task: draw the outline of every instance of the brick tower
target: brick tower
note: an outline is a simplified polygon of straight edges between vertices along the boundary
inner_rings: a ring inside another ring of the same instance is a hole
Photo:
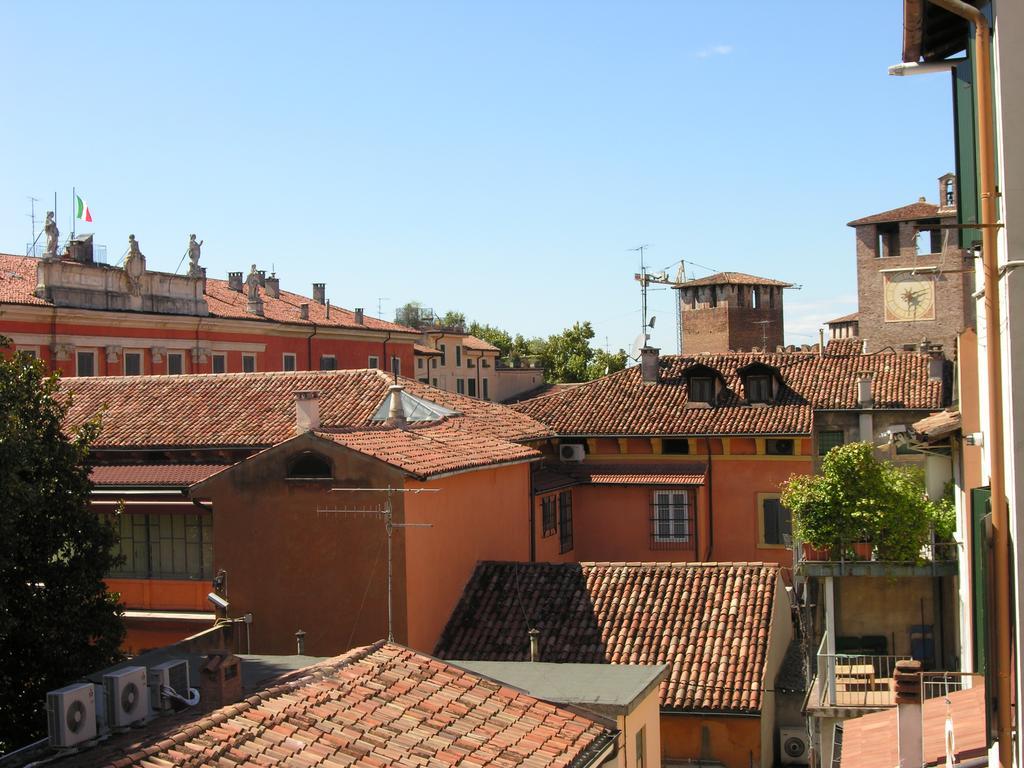
[[[674,289],[680,291],[679,302],[682,354],[723,353],[731,351],[774,350],[784,342],[783,304],[783,290],[792,287],[790,283],[734,272],[724,272],[674,285]]]

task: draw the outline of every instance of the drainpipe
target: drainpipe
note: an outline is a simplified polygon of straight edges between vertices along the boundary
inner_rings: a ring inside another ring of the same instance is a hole
[[[712,457],[709,437],[705,437],[705,442],[707,454],[708,468],[707,476],[708,488],[708,545],[704,560],[708,561],[712,561],[713,543],[713,478]]]
[[[312,371],[312,339],[317,333],[318,327],[314,322],[312,333],[307,338],[307,371]]]
[[[527,465],[529,470],[528,481],[529,513],[530,536],[529,543],[529,554],[531,563],[536,562],[536,553],[535,530],[536,524],[534,486],[533,476],[534,472],[534,464]]]
[[[390,340],[392,334],[392,330],[388,330],[387,335],[382,344],[382,362],[385,362],[385,367],[384,369],[386,372],[390,370],[394,373],[392,365],[387,356],[387,345]],[[394,374],[394,381],[397,385],[397,374]]]
[[[976,94],[978,156],[984,302],[986,321],[986,350],[991,502],[994,548],[996,620],[996,692],[999,763],[1002,768],[1010,768],[1012,760],[1011,672],[1013,661],[1011,654],[1010,589],[1008,509],[1005,489],[1001,343],[1000,336],[999,275],[996,229],[996,198],[993,117],[994,106],[991,78],[991,31],[986,15],[961,0],[928,0],[932,3],[972,23],[975,29],[975,47],[972,65]]]

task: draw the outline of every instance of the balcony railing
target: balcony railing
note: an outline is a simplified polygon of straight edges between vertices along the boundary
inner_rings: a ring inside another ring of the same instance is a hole
[[[794,554],[794,567],[809,575],[947,575],[956,573],[960,543],[935,541],[933,537],[921,549],[917,559],[913,561],[898,561],[878,559],[877,554],[871,550],[869,544],[861,545],[840,546],[837,551],[827,550],[816,550],[805,546],[797,540],[787,541],[792,546]],[[865,550],[858,558],[856,550],[863,546]]]
[[[902,660],[910,660],[910,656],[827,653],[827,634],[822,640],[817,656],[817,668],[818,690],[820,697],[819,706],[833,708],[884,708],[894,706],[895,687],[893,681],[896,663]]]

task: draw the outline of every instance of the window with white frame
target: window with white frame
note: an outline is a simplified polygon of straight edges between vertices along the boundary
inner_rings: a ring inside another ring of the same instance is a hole
[[[367,367],[371,369],[375,369],[379,368],[379,360],[378,356],[372,355],[368,357],[368,365]]]
[[[684,489],[654,491],[652,498],[652,543],[658,543],[692,545],[695,526],[693,516],[693,499],[691,491]]]
[[[170,375],[180,375],[184,373],[184,357],[183,353],[177,352],[167,353],[167,373]]]
[[[96,376],[96,367],[95,363],[96,357],[94,351],[78,351],[76,355],[76,376]]]
[[[131,376],[142,375],[142,352],[124,352],[124,375]]]

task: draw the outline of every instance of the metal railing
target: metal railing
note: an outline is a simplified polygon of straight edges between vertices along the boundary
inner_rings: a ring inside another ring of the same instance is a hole
[[[801,562],[844,563],[874,562],[898,565],[957,562],[961,545],[957,542],[942,542],[936,541],[932,532],[929,541],[922,546],[916,561],[900,561],[879,559],[877,554],[869,544],[841,544],[837,551],[827,550],[820,558],[807,557],[803,550],[803,544],[797,539],[784,536],[784,543],[791,545],[794,551],[794,564],[798,566]],[[864,551],[859,556],[856,550],[862,547]]]
[[[827,633],[823,638],[817,654],[817,674],[822,707],[851,708],[882,708],[894,706],[895,687],[893,681],[896,663],[902,660],[909,660],[911,656],[866,654],[827,653]]]
[[[37,241],[35,244],[26,244],[26,256],[41,258],[46,257],[46,243]],[[107,264],[107,245],[93,244],[93,263]],[[67,246],[58,246],[57,251],[57,257],[63,257],[67,255]]]

